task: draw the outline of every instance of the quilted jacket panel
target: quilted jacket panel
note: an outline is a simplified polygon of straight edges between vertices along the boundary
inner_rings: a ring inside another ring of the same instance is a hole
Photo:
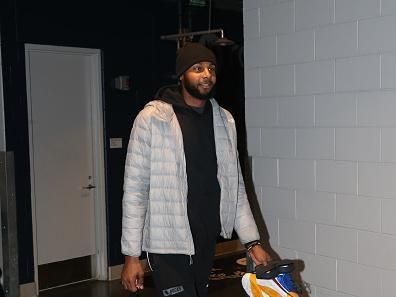
[[[121,247],[123,255],[139,256],[142,250],[154,253],[183,254],[194,255],[194,245],[187,215],[187,186],[186,165],[183,144],[182,132],[171,104],[156,100],[148,103],[136,118],[131,132],[125,166]],[[219,106],[216,101],[212,98],[213,117],[216,151],[218,167],[218,179],[221,190],[220,208],[221,234],[224,238],[230,238],[234,228],[243,244],[260,238],[250,209],[238,160],[235,123],[233,118],[229,112]]]

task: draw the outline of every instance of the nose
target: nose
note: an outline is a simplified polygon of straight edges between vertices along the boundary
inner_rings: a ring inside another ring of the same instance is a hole
[[[213,74],[211,70],[209,68],[205,67],[203,72],[203,76],[206,77],[211,77]]]

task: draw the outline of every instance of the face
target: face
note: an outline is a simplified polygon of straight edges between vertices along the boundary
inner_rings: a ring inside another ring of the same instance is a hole
[[[182,87],[193,97],[202,100],[207,100],[212,98],[215,90],[216,76],[216,67],[213,63],[209,62],[199,62],[190,67],[181,77]]]

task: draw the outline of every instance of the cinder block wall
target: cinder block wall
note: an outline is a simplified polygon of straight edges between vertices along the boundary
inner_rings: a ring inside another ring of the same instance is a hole
[[[351,296],[362,297],[390,297],[395,295],[396,265],[396,0],[244,0],[246,115],[249,154],[253,157],[253,175],[260,206],[270,233],[272,246],[282,257],[303,259],[306,266],[302,276],[313,287],[312,296],[321,297]]]

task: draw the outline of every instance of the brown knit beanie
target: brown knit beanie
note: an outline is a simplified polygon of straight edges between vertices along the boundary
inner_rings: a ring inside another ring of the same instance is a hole
[[[176,74],[178,78],[188,69],[193,65],[200,62],[210,62],[216,65],[216,58],[213,52],[209,49],[203,45],[199,43],[188,43],[177,52],[176,63]]]

